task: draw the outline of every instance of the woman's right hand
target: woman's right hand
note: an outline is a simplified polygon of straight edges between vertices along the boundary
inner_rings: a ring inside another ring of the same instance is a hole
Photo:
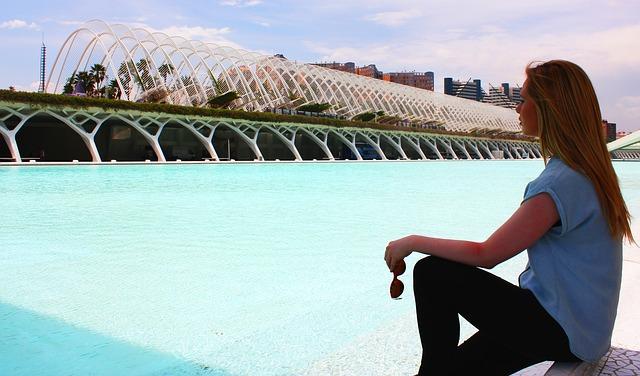
[[[412,247],[414,235],[410,235],[390,242],[388,244],[385,251],[385,261],[390,271],[393,272],[398,265],[398,263],[412,253]]]

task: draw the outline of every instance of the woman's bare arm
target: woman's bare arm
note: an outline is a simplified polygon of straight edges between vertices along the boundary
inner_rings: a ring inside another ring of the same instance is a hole
[[[393,270],[397,262],[415,251],[474,266],[490,268],[514,256],[533,244],[545,234],[559,219],[558,211],[550,195],[546,193],[542,193],[531,198],[523,203],[506,222],[495,231],[488,239],[481,243],[468,241],[426,237],[427,236],[412,235],[390,242],[386,248],[385,260],[390,270]]]

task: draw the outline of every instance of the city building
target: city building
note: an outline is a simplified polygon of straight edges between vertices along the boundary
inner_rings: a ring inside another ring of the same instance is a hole
[[[360,67],[356,67],[354,62],[349,62],[345,63],[333,62],[328,63],[310,63],[313,65],[331,69],[345,72],[352,73],[363,76],[378,79],[383,79],[383,72],[377,69],[376,64],[371,64],[364,66]]]
[[[499,87],[493,87],[491,84],[488,93],[484,92],[482,102],[506,108],[515,109],[518,104],[511,100],[505,92],[505,85],[507,85],[506,89],[508,90],[508,84],[503,84]]]
[[[336,62],[332,62],[330,63],[313,63],[310,65],[314,65],[322,67],[336,70],[351,73],[356,73],[356,70],[355,63],[351,62],[341,63]]]
[[[489,92],[483,95],[483,102],[502,107],[506,108],[515,109],[521,99],[520,94],[520,88],[510,88],[509,83],[502,83],[499,87],[495,87],[490,84]],[[512,99],[512,95],[514,92],[517,93],[517,100]]]
[[[616,128],[616,123],[612,123],[608,122],[605,118],[602,121],[603,134],[605,138],[607,143],[610,142],[614,141],[617,139]]]
[[[617,131],[616,134],[616,139],[619,139],[624,137],[630,134],[632,132],[622,131]]]
[[[378,79],[427,90],[434,91],[434,73],[429,71],[425,72],[396,72],[384,73],[378,69],[375,64],[371,64],[364,66],[356,67],[355,63],[351,62],[342,63],[338,62],[327,62],[323,63],[312,63],[311,65],[319,66],[325,68],[356,74],[362,76]]]
[[[464,81],[458,81],[448,77],[444,79],[444,92],[445,94],[467,99],[478,101],[505,108],[511,109],[515,109],[518,104],[521,100],[521,88],[517,85],[512,87],[509,83],[503,83],[496,87],[490,84],[487,92],[481,86],[481,80],[477,79]]]
[[[511,100],[517,103],[518,103],[522,102],[521,91],[521,87],[510,87],[509,90],[509,96]]]
[[[422,73],[423,72],[392,72],[383,74],[383,80],[410,86],[418,88],[427,90],[434,91],[434,73],[430,71]]]
[[[522,101],[521,95],[520,94],[521,90],[520,86],[512,86],[511,87],[509,83],[502,83],[500,87],[502,89],[502,93],[507,96],[510,100],[516,104],[516,105]]]
[[[362,76],[378,79],[382,79],[383,77],[383,72],[378,70],[375,64],[369,64],[369,65],[361,67],[356,68],[356,74]]]
[[[464,81],[453,80],[451,77],[444,78],[444,94],[477,101],[482,101],[483,96],[483,92],[481,86],[481,80],[477,79]]]

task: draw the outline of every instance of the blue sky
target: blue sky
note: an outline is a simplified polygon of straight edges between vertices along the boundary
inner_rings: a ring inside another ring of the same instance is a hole
[[[199,40],[221,43],[270,54],[281,53],[290,59],[302,62],[331,61],[353,61],[359,65],[374,63],[383,71],[435,71],[436,91],[442,91],[444,76],[461,79],[480,78],[486,87],[506,82],[522,84],[524,66],[530,61],[560,58],[576,61],[589,73],[598,93],[604,117],[624,130],[640,130],[640,0],[584,0],[456,1],[450,0],[410,1],[344,0],[302,1],[236,0],[184,1],[114,0],[82,3],[75,1],[40,1],[24,0],[5,4],[0,19],[0,44],[6,52],[0,62],[0,87],[15,86],[23,90],[37,90],[39,50],[43,32],[50,64],[68,35],[83,22],[94,19],[131,24]]]

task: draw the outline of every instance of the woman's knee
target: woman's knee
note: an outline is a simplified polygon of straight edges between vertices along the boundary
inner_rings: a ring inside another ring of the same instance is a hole
[[[428,256],[421,259],[416,263],[414,267],[413,272],[414,281],[423,280],[427,278],[437,278],[441,274],[443,270],[447,266],[444,266],[446,260],[435,256]]]
[[[415,264],[413,274],[414,282],[431,281],[429,282],[438,281],[442,282],[447,279],[453,278],[457,278],[458,271],[463,271],[467,266],[435,256],[429,256],[420,260]]]

